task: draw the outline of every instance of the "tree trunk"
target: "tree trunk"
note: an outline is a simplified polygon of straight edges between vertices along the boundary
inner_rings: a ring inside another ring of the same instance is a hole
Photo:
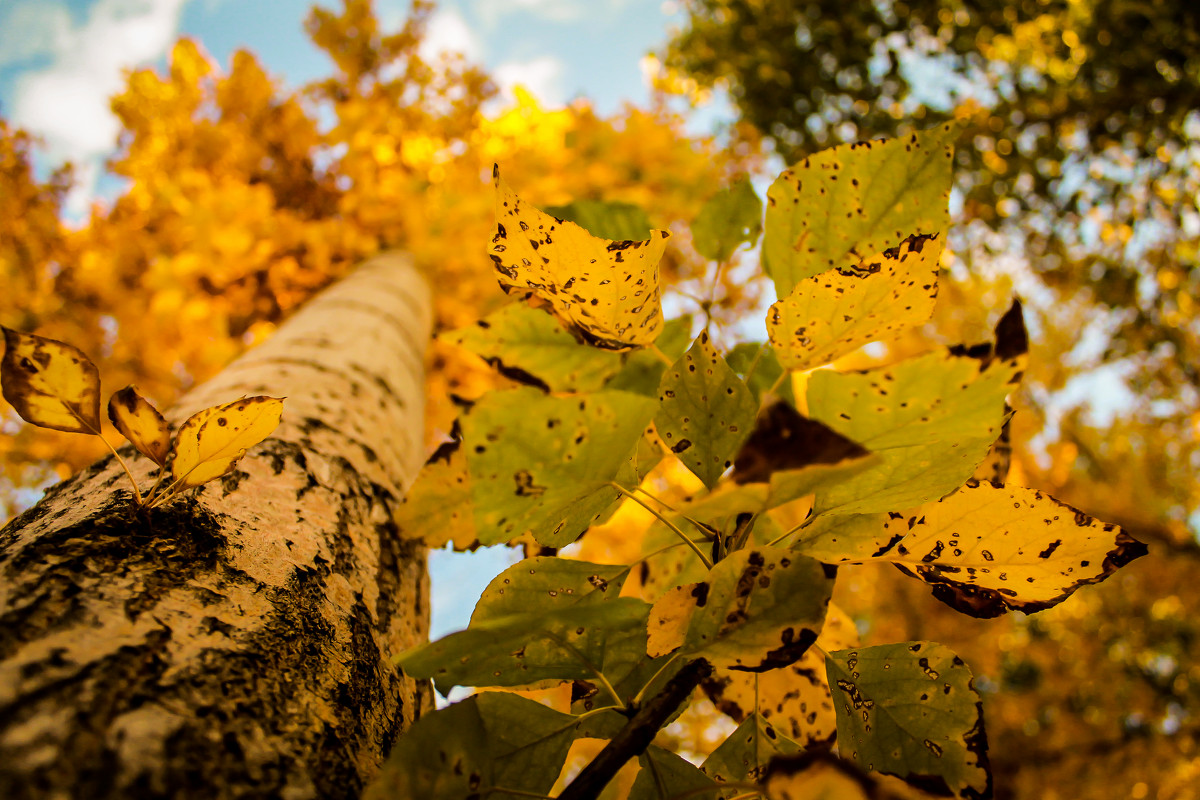
[[[50,490],[42,501],[0,531],[0,798],[262,798],[356,797],[396,738],[429,699],[428,689],[402,677],[388,659],[427,636],[428,591],[424,549],[397,537],[391,513],[423,461],[423,358],[431,317],[427,286],[403,256],[391,254],[374,259],[312,301],[269,340],[184,397],[168,416],[175,425],[200,408],[250,395],[286,396],[283,421],[271,438],[251,450],[230,475],[162,508],[139,514],[114,459],[104,459]],[[148,487],[152,464],[134,456],[133,471]]]

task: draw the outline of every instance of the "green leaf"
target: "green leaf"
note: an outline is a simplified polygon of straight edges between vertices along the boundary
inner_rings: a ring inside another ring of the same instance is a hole
[[[948,197],[952,181],[952,144],[961,130],[957,124],[951,123],[902,138],[844,145],[818,153],[784,171],[769,188],[763,249],[764,267],[775,283],[778,298],[786,298],[800,281],[834,268],[853,268],[867,255],[881,252],[912,233],[931,234],[946,232],[949,224]]]
[[[757,713],[752,712],[726,740],[713,751],[704,762],[701,769],[706,775],[721,783],[744,781],[756,782],[760,780],[770,759],[778,755],[789,755],[800,751],[800,745],[789,739]]]
[[[767,315],[768,333],[785,367],[790,370],[808,370],[831,362],[872,341],[893,339],[901,332],[927,321],[932,313],[937,292],[937,277],[942,244],[935,235],[911,235],[895,246],[865,258],[857,266],[835,268],[798,282],[790,294],[773,305]]]
[[[631,203],[580,199],[566,205],[546,207],[545,212],[551,215],[577,224],[585,229],[594,236],[612,240],[642,240],[648,238],[653,227],[647,214],[640,206]]]
[[[827,679],[824,662],[824,653],[859,645],[858,632],[852,619],[834,604],[830,604],[825,622],[815,646],[807,651],[802,658],[789,666],[761,673],[749,673],[718,668],[701,686],[718,709],[739,723],[745,722],[757,709],[763,720],[771,723],[786,736],[806,747],[821,746],[833,741],[836,733],[836,719],[832,695]]]
[[[910,642],[832,652],[826,661],[829,684],[835,686],[839,753],[867,770],[894,775],[926,791],[947,797],[972,798],[991,797],[992,781],[987,759],[981,700],[973,686],[971,670],[948,647],[930,642]]]
[[[423,798],[429,800],[458,800],[470,796],[504,796],[504,789],[541,795],[549,793],[561,770],[572,742],[579,738],[607,738],[615,734],[627,719],[612,711],[582,719],[557,712],[537,702],[511,693],[483,693],[431,713],[424,713],[393,750],[377,779],[365,794],[366,800],[386,800],[392,798]]]
[[[452,686],[526,686],[545,680],[593,679],[602,667],[632,669],[646,658],[646,623],[650,606],[634,598],[621,598],[605,603],[580,604],[550,611],[505,616],[474,623],[470,627],[404,653],[396,661],[411,678],[433,678],[439,691],[445,695]]]
[[[630,790],[629,800],[672,800],[682,795],[726,800],[744,792],[737,789],[720,789],[719,784],[685,759],[663,748],[652,745],[638,758],[641,768]]]
[[[554,610],[581,604],[602,603],[617,599],[631,568],[627,565],[605,565],[551,556],[539,556],[522,560],[506,569],[491,581],[480,597],[471,619],[471,625],[491,619],[518,614]]]
[[[712,666],[759,672],[795,663],[816,640],[824,623],[836,569],[783,548],[760,546],[733,552],[713,567],[705,581],[673,588],[655,603],[649,621],[649,653],[659,655],[678,648],[684,658],[704,657]]]
[[[778,387],[774,390],[777,396],[795,406],[795,397],[791,380],[778,381],[784,371],[774,350],[768,343],[739,343],[726,356],[727,363],[747,384],[753,393],[756,402],[762,402],[764,395],[778,382]]]
[[[796,549],[823,560],[877,560],[894,562],[903,572],[931,584],[936,598],[973,617],[992,618],[1013,609],[1030,614],[1059,604],[1080,587],[1101,582],[1118,568],[1147,553],[1146,547],[1115,525],[1103,523],[1037,490],[972,481],[941,500],[900,512],[831,518],[830,523],[846,520],[844,525],[820,525],[814,538],[798,544]],[[839,553],[855,553],[850,558],[834,556]]]
[[[843,483],[823,490],[817,496],[814,513],[872,513],[910,507],[942,496],[960,487],[984,458],[1006,419],[1004,399],[1014,389],[1023,369],[1024,357],[986,361],[942,350],[875,370],[851,373],[822,370],[811,375],[808,387],[809,415],[879,456],[880,462]]]
[[[550,315],[521,303],[506,306],[468,327],[445,334],[443,338],[485,359],[503,374],[525,383],[535,383],[555,392],[590,391],[598,389],[623,366],[618,354],[579,343]]]
[[[762,230],[762,203],[748,178],[742,176],[730,187],[720,190],[706,202],[691,227],[694,247],[698,253],[708,259],[725,263],[742,243],[754,244]]]
[[[654,419],[659,436],[692,472],[711,489],[731,463],[734,454],[753,428],[757,405],[751,392],[710,343],[707,333],[702,332],[689,351],[666,371],[659,386],[661,404]]]
[[[643,349],[626,354],[625,363],[620,372],[606,384],[606,388],[631,392],[654,398],[658,398],[658,388],[663,374],[667,367],[656,353]],[[655,342],[655,347],[669,358],[678,358],[685,352],[691,340],[692,317],[684,316],[667,321],[661,334]]]
[[[479,539],[486,545],[508,541],[528,532],[543,545],[559,547],[574,541],[588,526],[600,520],[620,494],[609,485],[624,467],[656,407],[654,400],[625,392],[601,391],[586,396],[553,397],[531,388],[485,394],[462,424]]]

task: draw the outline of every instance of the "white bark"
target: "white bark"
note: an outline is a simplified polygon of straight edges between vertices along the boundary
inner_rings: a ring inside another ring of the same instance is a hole
[[[426,638],[428,611],[424,549],[397,537],[391,512],[422,466],[423,356],[431,324],[429,289],[403,256],[389,254],[372,260],[313,300],[268,341],[183,398],[168,416],[176,425],[197,409],[249,395],[286,396],[282,424],[269,440],[251,450],[232,474],[160,509],[141,514],[133,507],[123,475],[112,459],[103,460],[49,491],[43,501],[0,531],[0,798],[198,797],[354,797],[429,696],[391,666],[389,657]],[[152,465],[135,456],[135,474],[147,484]]]

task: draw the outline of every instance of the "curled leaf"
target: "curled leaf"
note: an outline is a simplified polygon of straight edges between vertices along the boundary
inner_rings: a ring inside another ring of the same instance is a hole
[[[493,170],[496,193],[496,227],[489,250],[500,284],[505,291],[531,292],[549,305],[553,313],[584,340],[603,349],[624,350],[653,343],[663,326],[658,267],[669,232],[654,230],[646,241],[613,241],[593,236],[578,225],[553,217],[521,200],[499,177],[498,167]]]
[[[155,407],[139,394],[134,386],[130,385],[112,395],[108,404],[108,415],[115,428],[140,452],[161,467],[165,465],[170,449],[170,430],[165,420]]]
[[[61,431],[98,434],[100,430],[99,402],[100,396],[100,382],[98,370],[81,350],[63,342],[2,327],[6,346],[5,354],[0,366],[0,380],[4,397],[24,420],[37,426]]]
[[[264,396],[253,396],[205,409],[193,415],[182,425],[177,434],[172,465],[172,473],[177,484],[182,487],[195,487],[223,475],[245,454],[246,450],[264,439],[274,431],[279,422],[283,405],[283,399]]]

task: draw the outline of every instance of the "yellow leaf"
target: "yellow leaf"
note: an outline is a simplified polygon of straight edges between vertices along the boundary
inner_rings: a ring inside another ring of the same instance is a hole
[[[63,342],[3,328],[6,351],[0,366],[0,377],[4,397],[24,420],[38,426],[62,431],[99,434],[100,427],[99,406],[100,381],[97,368],[81,350]]]
[[[160,466],[165,465],[170,448],[170,430],[165,420],[155,407],[139,394],[134,386],[130,385],[112,395],[108,404],[108,415],[115,428],[140,452]]]
[[[256,395],[209,408],[193,414],[181,427],[176,437],[172,470],[176,483],[181,487],[194,487],[223,475],[244,455],[247,449],[261,441],[273,432],[279,422],[283,404],[283,399]]]
[[[613,241],[596,237],[574,223],[563,221],[528,205],[500,180],[498,166],[493,170],[496,190],[496,226],[489,251],[503,290],[535,293],[564,324],[594,346],[612,350],[624,350],[653,343],[663,326],[658,268],[669,232],[654,230],[647,241]]]
[[[785,368],[792,370],[807,370],[833,361],[872,341],[889,338],[910,327],[924,323],[932,313],[937,292],[937,273],[942,244],[935,235],[911,235],[896,246],[862,260],[857,267],[836,268],[798,282],[788,296],[771,307],[767,320],[769,335]]]
[[[675,587],[668,591],[653,605],[648,622],[647,652],[653,659],[671,652],[683,644],[693,615],[707,593],[708,585],[704,583],[692,583]]]

